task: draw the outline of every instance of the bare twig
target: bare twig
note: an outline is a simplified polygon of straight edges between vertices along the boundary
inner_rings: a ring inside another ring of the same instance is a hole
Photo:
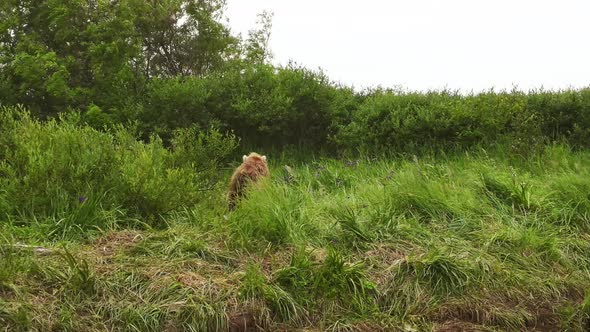
[[[22,244],[14,244],[10,245],[2,245],[5,247],[9,247],[14,249],[25,250],[30,250],[34,252],[35,254],[44,255],[52,254],[56,252],[55,250],[38,246],[34,246]]]

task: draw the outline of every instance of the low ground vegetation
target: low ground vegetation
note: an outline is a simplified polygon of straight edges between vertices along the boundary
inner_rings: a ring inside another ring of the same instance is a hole
[[[73,331],[136,330],[140,331],[183,330],[265,330],[406,331],[494,331],[517,330],[546,331],[583,331],[588,328],[590,311],[590,154],[559,144],[545,146],[523,159],[502,146],[444,155],[345,159],[319,158],[302,162],[268,154],[272,177],[241,201],[234,212],[228,213],[225,199],[227,179],[241,159],[231,157],[234,138],[217,133],[178,132],[175,137],[177,148],[164,149],[156,138],[146,144],[128,135],[122,128],[104,133],[80,124],[75,117],[47,123],[36,122],[24,113],[6,111],[2,117],[0,222],[0,326],[9,330],[69,330]],[[198,153],[212,154],[220,159],[201,161]],[[215,169],[217,182],[210,175]]]

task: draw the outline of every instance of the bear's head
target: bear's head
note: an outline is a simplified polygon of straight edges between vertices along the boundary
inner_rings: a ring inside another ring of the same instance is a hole
[[[261,161],[265,163],[267,163],[267,159],[265,155],[262,155],[262,156],[254,152],[252,152],[248,155],[243,155],[243,162],[246,162],[247,160],[252,161]]]

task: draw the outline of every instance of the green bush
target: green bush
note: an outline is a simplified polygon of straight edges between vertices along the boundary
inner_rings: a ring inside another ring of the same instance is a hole
[[[63,209],[70,209],[79,204],[79,198],[89,196],[91,191],[104,192],[115,183],[115,148],[111,137],[107,134],[98,132],[88,127],[77,127],[76,123],[79,119],[73,114],[68,117],[62,117],[60,121],[52,120],[43,123],[32,118],[28,113],[22,112],[17,113],[8,108],[3,108],[2,115],[3,140],[2,148],[4,152],[3,175],[4,188],[9,203],[14,209],[24,211],[31,215],[52,215]]]
[[[297,67],[277,68],[267,65],[250,65],[201,78],[181,78],[155,79],[148,84],[145,102],[139,115],[139,121],[145,132],[153,132],[163,137],[169,137],[173,130],[193,124],[201,128],[206,128],[213,124],[225,130],[233,130],[246,144],[269,147],[273,146],[300,145],[315,146],[325,144],[329,135],[336,133],[333,127],[334,117],[350,108],[353,96],[349,90],[337,88],[331,85],[323,74]]]
[[[589,144],[590,112],[590,89],[582,89],[578,91],[548,92],[531,91],[527,94],[517,91],[496,93],[490,92],[465,96],[448,92],[408,93],[376,90],[353,112],[349,122],[340,126],[340,130],[334,138],[335,142],[344,149],[377,153],[384,152],[417,152],[425,149],[438,150],[468,149],[478,145],[489,146],[500,143],[509,145],[515,153],[526,154],[550,141],[566,141],[574,146],[585,147]]]
[[[112,213],[103,214],[116,208],[126,210],[129,216],[137,215],[154,217],[197,204],[202,192],[213,187],[221,177],[219,169],[238,144],[233,134],[224,134],[214,128],[205,131],[189,128],[175,131],[172,138],[173,147],[168,149],[163,146],[162,140],[155,136],[147,143],[138,140],[127,130],[120,126],[108,132],[102,132],[81,124],[81,118],[75,113],[45,122],[38,121],[22,110],[4,107],[1,111],[0,124],[3,134],[0,140],[0,182],[2,186],[0,193],[0,211],[5,215],[18,215],[40,219],[49,218],[53,220],[53,232],[64,234],[71,228],[102,227],[112,221]]]

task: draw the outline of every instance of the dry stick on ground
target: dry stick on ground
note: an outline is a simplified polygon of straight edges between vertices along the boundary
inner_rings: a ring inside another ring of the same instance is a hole
[[[13,244],[11,245],[3,245],[3,247],[7,247],[16,249],[25,250],[31,250],[35,253],[41,255],[45,255],[57,253],[57,251],[53,249],[46,248],[38,246],[27,245],[23,244]]]

